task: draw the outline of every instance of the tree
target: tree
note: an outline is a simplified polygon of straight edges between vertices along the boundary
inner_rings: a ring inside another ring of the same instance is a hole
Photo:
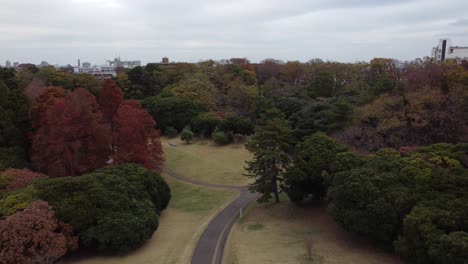
[[[31,158],[34,167],[52,177],[71,175],[79,175],[101,167],[105,166],[110,156],[109,139],[106,130],[102,124],[100,111],[94,96],[86,90],[81,88],[78,88],[64,98],[60,99],[53,105],[46,110],[45,123],[41,122],[38,129],[32,137]]]
[[[331,97],[335,92],[335,79],[332,73],[323,71],[325,72],[319,72],[315,77],[312,87],[312,95],[315,97]]]
[[[228,106],[230,111],[236,112],[238,114],[242,116],[253,117],[255,114],[257,103],[259,96],[259,88],[255,85],[246,85],[237,81],[234,81],[229,84],[230,87],[227,93],[226,98],[226,103]]]
[[[33,124],[34,128],[38,129],[40,125],[44,125],[47,124],[46,115],[47,109],[56,103],[58,99],[65,98],[66,94],[65,90],[61,87],[55,87],[51,86],[42,91],[35,99],[32,104],[30,109],[31,115],[33,119]]]
[[[188,129],[184,129],[181,134],[181,140],[185,141],[188,144],[192,141],[193,137],[193,133],[192,131]]]
[[[35,184],[40,198],[49,202],[53,207],[58,219],[72,226],[80,238],[80,242],[84,247],[95,248],[117,252],[124,252],[142,245],[156,231],[160,212],[166,208],[171,196],[169,187],[162,177],[156,173],[134,164],[127,164],[116,166],[109,166],[79,177],[64,177],[39,181]]]
[[[177,83],[164,89],[169,92],[175,96],[185,98],[197,104],[205,106],[209,109],[216,109],[215,100],[216,94],[216,90],[214,86],[210,81],[208,77],[204,74],[199,73],[197,74],[189,75]]]
[[[293,166],[289,167],[285,174],[285,190],[291,200],[298,203],[304,200],[308,195],[312,195],[314,199],[321,200],[325,196],[327,189],[325,182],[324,174],[329,174],[333,171],[331,167],[337,155],[348,150],[347,148],[339,144],[333,139],[319,132],[305,138],[304,142],[302,142],[296,145]]]
[[[27,151],[28,145],[27,135],[31,128],[28,110],[28,101],[21,91],[16,88],[11,89],[5,85],[2,92],[4,95],[0,96],[0,170],[8,167],[23,168],[28,166]],[[5,82],[0,78],[1,83],[5,84]]]
[[[283,118],[266,119],[263,125],[256,128],[255,133],[249,141],[245,145],[248,150],[253,153],[253,159],[247,162],[246,170],[249,173],[245,175],[256,180],[250,185],[249,190],[261,193],[259,201],[267,201],[272,198],[273,193],[275,202],[279,203],[279,186],[283,180],[283,176],[291,161],[289,155],[292,141],[290,137],[291,131]]]
[[[106,80],[103,84],[99,96],[99,106],[100,104],[103,120],[103,122],[112,124],[112,119],[123,100],[123,93],[119,87],[118,87],[114,81],[110,80]]]
[[[230,135],[231,136],[235,134],[246,135],[250,135],[254,133],[254,126],[253,122],[246,118],[234,115],[230,115],[221,121],[216,128],[216,130],[218,130]]]
[[[51,208],[46,201],[35,201],[24,210],[16,213],[0,221],[0,258],[3,263],[16,263],[20,264],[33,263],[53,263],[57,261],[69,251],[76,250],[78,246],[78,238],[74,236],[72,227],[57,220]]]
[[[132,163],[141,164],[148,168],[161,170],[163,161],[162,152],[162,148],[160,140],[160,132],[154,129],[156,123],[152,117],[144,110],[141,107],[137,101],[127,100],[120,105],[113,119],[114,126],[113,137],[116,150],[113,159],[114,164]]]
[[[215,130],[212,135],[212,137],[215,143],[220,144],[218,145],[222,145],[229,144],[230,143],[232,139],[227,135],[223,132],[221,131],[217,131]]]
[[[211,136],[217,126],[222,120],[222,118],[214,113],[201,113],[195,117],[191,120],[191,127],[194,132],[202,136]]]
[[[99,95],[99,102],[103,118],[103,122],[110,127],[111,145],[111,153],[113,158],[115,155],[115,149],[114,128],[115,130],[113,119],[119,107],[123,101],[123,93],[119,87],[118,87],[114,81],[110,80],[103,81],[104,82]]]
[[[191,123],[189,122],[201,112],[206,112],[205,108],[185,98],[171,96],[169,97],[151,97],[144,100],[142,104],[143,106],[154,119],[158,121],[158,126],[164,133],[167,127],[172,127],[176,129],[180,132],[187,125]]]

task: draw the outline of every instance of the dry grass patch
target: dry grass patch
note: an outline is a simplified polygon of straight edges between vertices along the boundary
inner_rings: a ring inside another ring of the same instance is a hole
[[[166,161],[165,163],[167,167],[181,175],[205,182],[230,185],[248,185],[249,179],[242,175],[244,172],[245,161],[251,159],[251,154],[246,150],[242,144],[232,144],[224,146],[217,146],[214,142],[207,140],[199,140],[189,144],[184,143],[178,138],[171,139],[163,138],[162,140]]]
[[[256,204],[251,207],[247,215],[236,223],[231,233],[226,250],[224,260],[224,264],[265,263],[306,263],[361,264],[399,264],[403,262],[392,254],[382,251],[371,244],[345,231],[336,224],[323,207],[314,207],[300,208],[286,201],[276,204],[260,205]],[[312,244],[312,260],[307,257],[307,244]]]
[[[65,262],[80,264],[170,264],[189,264],[197,241],[202,232],[208,223],[215,214],[229,203],[238,195],[238,191],[231,190],[209,189],[193,185],[180,182],[167,176],[164,176],[171,188],[172,196],[168,209],[161,213],[159,227],[151,239],[140,248],[125,255],[121,256],[76,256]]]

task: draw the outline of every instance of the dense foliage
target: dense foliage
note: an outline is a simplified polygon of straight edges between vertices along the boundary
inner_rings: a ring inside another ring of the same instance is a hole
[[[331,160],[339,153],[347,151],[347,148],[336,143],[336,141],[322,133],[315,133],[296,145],[293,165],[287,169],[285,177],[285,190],[291,200],[295,202],[300,202],[307,198],[308,195],[312,195],[314,199],[322,199],[326,194],[325,174],[330,172],[332,168]]]
[[[57,261],[69,251],[77,249],[78,241],[77,237],[73,235],[73,230],[71,226],[57,220],[51,208],[46,201],[35,201],[22,211],[16,213],[0,221],[0,262],[5,263],[16,263],[20,264],[37,263],[53,263]]]
[[[181,132],[186,125],[190,124],[191,120],[195,117],[200,113],[204,111],[204,107],[193,102],[185,98],[171,96],[169,97],[152,97],[148,98],[143,101],[143,106],[154,119],[158,121],[158,126],[164,133],[168,127],[175,128],[177,131]]]
[[[158,214],[167,207],[170,197],[170,189],[161,176],[136,165],[121,165],[113,167],[107,167],[79,177],[65,177],[40,181],[35,186],[38,191],[39,198],[48,201],[53,207],[59,220],[71,225],[77,233],[83,246],[116,251],[125,251],[137,247],[150,238],[158,226]]]
[[[195,117],[191,120],[191,127],[194,133],[195,133],[201,136],[211,136],[211,135],[222,120],[222,118],[214,113],[201,113]]]
[[[128,100],[123,101],[121,89],[116,86],[114,82],[109,80],[104,83],[98,102],[93,94],[83,88],[77,88],[68,94],[61,88],[54,87],[46,89],[37,96],[31,109],[33,114],[35,131],[32,135],[31,160],[34,168],[53,177],[83,174],[104,166],[110,162],[115,164],[132,163],[142,164],[149,168],[160,169],[162,165],[162,150],[159,139],[159,132],[153,128],[156,123],[148,113],[142,109],[136,101]]]
[[[31,126],[28,111],[28,103],[26,98],[19,88],[15,80],[15,74],[14,70],[4,68],[0,68],[0,170],[6,168],[12,167],[17,168],[23,168],[28,166],[27,150],[28,146],[28,142],[26,138]]]
[[[310,197],[321,198],[326,195],[329,211],[336,221],[348,230],[364,235],[389,248],[393,247],[400,254],[417,263],[463,263],[467,261],[466,250],[466,237],[468,233],[468,174],[467,167],[468,144],[453,145],[447,144],[439,144],[417,148],[403,148],[399,151],[392,149],[383,149],[373,155],[367,156],[360,156],[351,152],[345,147],[323,134],[318,133],[306,138],[303,142],[297,145],[294,165],[290,167],[285,175],[285,189],[292,201],[300,203]]]

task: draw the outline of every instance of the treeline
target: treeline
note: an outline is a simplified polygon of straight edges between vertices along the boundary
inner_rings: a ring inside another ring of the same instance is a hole
[[[371,152],[384,147],[394,147],[424,145],[440,142],[455,143],[468,140],[466,130],[468,109],[467,105],[468,63],[460,65],[455,63],[438,64],[428,60],[419,60],[403,63],[388,59],[375,59],[368,63],[357,63],[351,64],[326,62],[316,59],[306,63],[277,61],[272,59],[253,64],[246,59],[237,58],[219,62],[207,61],[196,64],[149,65],[132,69],[118,74],[117,81],[128,98],[140,99],[155,119],[160,120],[159,125],[163,132],[181,132],[185,126],[194,126],[192,120],[199,114],[210,113],[219,117],[233,116],[257,123],[263,112],[270,108],[277,108],[284,114],[297,140],[318,131],[329,133],[344,143],[362,151]],[[194,133],[211,136],[196,127]]]
[[[358,150],[372,152],[384,147],[417,146],[440,142],[455,143],[468,140],[466,130],[468,126],[465,116],[468,112],[468,92],[465,88],[468,83],[468,63],[458,64],[450,62],[440,64],[427,60],[416,60],[404,63],[389,59],[377,58],[368,63],[343,63],[327,62],[317,59],[304,63],[295,61],[285,62],[269,59],[255,64],[244,58],[234,58],[226,61],[207,61],[196,63],[151,64],[126,70],[120,69],[115,81],[122,90],[125,98],[138,100],[158,122],[157,126],[164,134],[173,135],[189,127],[196,134],[208,137],[215,131],[206,127],[215,122],[216,118],[234,117],[255,124],[261,118],[261,113],[272,107],[279,109],[285,116],[297,140],[318,131],[331,134],[342,142]],[[58,71],[50,66],[39,69],[26,69],[2,79],[33,93],[40,86],[59,86],[69,90],[82,86],[95,95],[100,91],[100,82],[85,73],[77,75],[64,71]],[[229,135],[216,134],[221,138],[233,140],[235,131],[220,131]],[[199,129],[193,119],[198,116],[197,120],[211,119]]]

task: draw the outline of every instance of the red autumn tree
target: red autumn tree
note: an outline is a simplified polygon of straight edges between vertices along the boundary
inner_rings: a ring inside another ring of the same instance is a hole
[[[10,192],[16,189],[24,187],[28,185],[33,181],[37,179],[44,178],[48,177],[47,176],[43,174],[34,172],[30,170],[26,169],[14,169],[10,168],[2,172],[0,172],[0,176],[2,175],[8,178],[7,181],[6,187],[3,189],[7,192]]]
[[[92,171],[93,170],[105,166],[110,155],[109,138],[108,132],[102,124],[102,119],[99,108],[94,96],[86,90],[82,88],[78,88],[64,98],[60,99],[52,106],[47,109],[45,118],[48,122],[42,123],[40,127],[32,137],[31,156],[31,160],[34,167],[52,177],[71,175],[77,175]]]
[[[156,123],[150,115],[146,111],[142,109],[138,102],[133,100],[127,100],[122,103],[118,109],[116,114],[113,119],[115,127],[114,132],[115,147],[114,164],[131,163],[143,164],[146,168],[160,170],[162,167],[163,157],[159,131],[154,129]]]
[[[51,86],[42,91],[35,99],[32,104],[30,112],[33,119],[33,126],[37,129],[41,125],[43,125],[47,123],[46,117],[46,113],[47,109],[56,103],[59,99],[64,98],[66,94],[65,90],[61,87],[55,87]]]
[[[103,121],[108,129],[111,139],[111,146],[112,156],[116,155],[115,154],[114,137],[114,125],[113,118],[116,112],[123,100],[123,93],[119,87],[118,87],[114,81],[110,80],[103,81],[104,82],[99,95],[99,102],[101,110],[103,117]]]
[[[123,100],[123,93],[119,87],[118,87],[114,81],[110,80],[106,80],[103,84],[99,96],[99,102],[101,110],[103,117],[103,121],[106,123],[111,123],[112,119]]]
[[[73,231],[71,226],[58,221],[47,202],[43,201],[35,201],[22,211],[17,212],[3,220],[0,220],[0,263],[13,263],[17,264],[28,263],[54,263],[69,251],[78,249],[78,238],[73,235]]]

